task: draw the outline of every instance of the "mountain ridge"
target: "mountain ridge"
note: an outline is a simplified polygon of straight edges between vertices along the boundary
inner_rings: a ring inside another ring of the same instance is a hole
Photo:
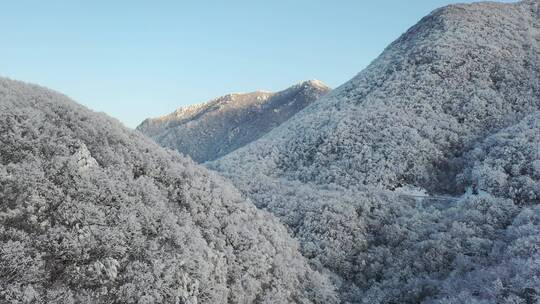
[[[307,80],[281,91],[273,93],[264,91],[259,91],[248,93],[233,93],[218,97],[204,103],[180,108],[170,114],[156,118],[146,120],[138,126],[137,130],[154,139],[163,146],[177,150],[190,156],[199,163],[214,159],[240,147],[254,140],[280,124],[329,91],[328,87],[318,80]]]

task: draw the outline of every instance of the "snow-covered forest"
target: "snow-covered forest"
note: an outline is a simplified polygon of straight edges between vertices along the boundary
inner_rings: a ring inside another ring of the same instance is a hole
[[[161,148],[139,133],[126,129],[113,119],[90,111],[72,102],[65,96],[40,87],[6,79],[0,79],[0,230],[0,298],[2,303],[223,303],[281,302],[332,303],[335,298],[333,288],[325,277],[312,270],[298,251],[297,244],[274,218],[245,201],[229,183],[178,154]]]
[[[444,7],[428,15],[389,46],[369,67],[262,138],[207,165],[230,179],[254,204],[275,214],[300,242],[302,253],[317,270],[329,272],[343,302],[376,303],[531,303],[540,293],[537,268],[539,239],[534,235],[538,228],[534,215],[540,189],[538,170],[540,135],[538,116],[540,105],[540,11],[537,0],[514,4],[482,3]],[[419,192],[428,198],[417,198]]]
[[[135,132],[104,114],[91,111],[59,93],[34,85],[0,77],[0,303],[388,303],[484,303],[525,304],[540,303],[540,1],[527,0],[514,3],[487,2],[446,6],[426,16],[385,49],[379,57],[351,80],[331,91],[318,81],[304,82],[278,93],[260,92],[228,95],[201,105],[182,108],[167,116],[145,120]]]

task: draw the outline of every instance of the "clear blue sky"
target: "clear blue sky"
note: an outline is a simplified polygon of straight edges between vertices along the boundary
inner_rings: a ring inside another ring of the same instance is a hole
[[[339,1],[323,0],[179,1],[66,1],[19,0],[3,2],[0,11],[0,75],[43,85],[62,92],[92,109],[108,113],[133,128],[144,118],[168,113],[180,106],[200,102],[231,92],[245,92],[259,89],[278,90],[305,79],[319,79],[333,87],[340,85],[359,72],[393,40],[433,9],[457,1],[445,0],[405,0]]]

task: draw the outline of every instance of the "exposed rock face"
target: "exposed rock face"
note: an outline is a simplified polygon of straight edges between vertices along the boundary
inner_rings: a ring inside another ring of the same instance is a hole
[[[139,133],[128,130],[109,117],[92,112],[59,94],[43,88],[0,78],[0,303],[289,303],[294,302],[325,303],[334,301],[333,291],[322,276],[312,271],[283,227],[267,213],[258,210],[241,198],[233,187],[214,174],[172,151],[166,151]]]
[[[241,147],[264,135],[328,92],[329,88],[318,80],[306,81],[280,92],[275,93],[265,92],[256,92],[241,94],[231,94],[223,96],[202,104],[181,108],[166,116],[146,120],[136,128],[163,146],[173,149],[190,156],[197,162],[203,162],[213,160]]]

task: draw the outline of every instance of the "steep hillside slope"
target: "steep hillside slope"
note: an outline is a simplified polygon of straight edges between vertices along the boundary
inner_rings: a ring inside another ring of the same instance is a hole
[[[538,126],[525,116],[540,109],[540,10],[538,1],[524,1],[513,4],[483,3],[449,6],[434,11],[394,42],[365,70],[260,139],[206,165],[227,177],[258,206],[271,211],[285,223],[300,242],[303,254],[311,260],[313,266],[332,271],[343,301],[367,303],[530,303],[540,295],[536,279],[525,280],[536,269],[538,239],[532,236],[538,228],[537,213],[537,162],[532,151],[537,142]],[[520,139],[514,142],[498,141],[501,147],[494,147],[490,136]],[[421,199],[414,195],[425,192],[441,196]],[[490,152],[500,160],[491,161]]]
[[[333,292],[323,277],[310,269],[284,228],[269,215],[246,203],[227,182],[175,153],[162,149],[140,134],[129,130],[102,114],[96,114],[74,103],[64,96],[43,88],[1,78],[0,86],[0,303],[275,303],[308,302],[325,303],[333,301]]]
[[[475,142],[496,130],[516,122],[526,114],[540,108],[540,22],[537,1],[528,1],[515,4],[480,3],[469,5],[456,5],[439,9],[423,19],[393,43],[365,70],[255,143],[226,156],[212,165],[215,169],[237,175],[259,173],[320,184],[332,183],[347,187],[362,185],[375,185],[386,190],[405,185],[414,185],[436,192],[457,190],[449,182],[460,169],[459,159]]]
[[[262,92],[257,92],[242,94],[230,94],[202,104],[181,108],[166,116],[146,120],[136,128],[163,146],[171,148],[191,157],[197,162],[203,162],[213,160],[241,147],[264,135],[328,92],[329,88],[319,81],[313,80],[303,82],[278,93]]]

